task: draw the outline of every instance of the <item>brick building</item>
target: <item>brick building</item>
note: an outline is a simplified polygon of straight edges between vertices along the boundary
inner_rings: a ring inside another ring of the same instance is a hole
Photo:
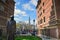
[[[0,28],[4,30],[3,31],[4,35],[6,32],[6,26],[8,18],[12,15],[14,15],[14,8],[15,4],[14,0],[0,0]]]
[[[60,38],[60,0],[38,0],[38,3],[36,9],[37,7],[37,22],[38,32],[39,36],[41,34],[52,37],[56,38]]]

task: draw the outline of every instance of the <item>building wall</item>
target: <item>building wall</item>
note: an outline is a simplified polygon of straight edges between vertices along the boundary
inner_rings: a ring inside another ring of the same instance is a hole
[[[57,15],[56,13],[57,16],[57,19],[60,19],[60,0],[55,0],[56,10]]]
[[[52,28],[54,29],[50,29],[50,36],[56,38],[57,38],[56,35],[56,28]]]
[[[59,12],[60,8],[60,0],[38,0],[37,9],[37,24],[38,30],[41,30],[38,32],[42,32],[40,31],[46,29],[44,28],[49,28],[50,30],[50,35],[51,37],[55,37],[56,39],[57,35],[56,30],[57,27],[58,29],[58,24],[57,26],[56,24],[60,23],[60,19],[59,21],[60,17],[60,10]],[[48,36],[49,36],[48,29],[45,31]],[[56,25],[56,27],[55,29],[55,26],[52,26],[55,25]],[[60,36],[60,32],[58,32],[59,34]],[[37,33],[40,34],[42,33]],[[45,18],[44,19],[44,17],[45,17]],[[41,22],[41,20],[42,20],[42,21]],[[51,27],[51,28],[50,29],[50,27]],[[53,27],[53,28],[52,29],[52,27]]]
[[[1,0],[0,1],[0,7],[1,5],[0,10],[0,28],[4,30],[3,31],[4,35],[6,32],[6,26],[8,18],[12,15],[14,15],[14,8],[15,2],[12,0],[3,0],[5,1]]]
[[[37,9],[37,18],[38,24],[38,28],[42,28],[49,25],[48,22],[49,24],[50,18],[49,20],[50,16],[50,13],[52,4],[52,0],[41,0],[41,2]],[[45,23],[44,20],[44,16],[45,18]],[[41,20],[42,18],[42,22],[41,24]]]

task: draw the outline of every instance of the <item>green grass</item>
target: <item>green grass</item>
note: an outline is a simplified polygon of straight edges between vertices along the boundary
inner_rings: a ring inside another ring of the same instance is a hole
[[[42,39],[36,36],[17,36],[16,35],[15,40],[42,40]]]

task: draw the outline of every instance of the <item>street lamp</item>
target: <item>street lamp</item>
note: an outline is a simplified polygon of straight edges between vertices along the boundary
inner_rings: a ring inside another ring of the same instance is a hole
[[[35,20],[33,20],[34,28],[35,30]]]
[[[35,36],[35,18],[33,21],[34,27],[34,29],[33,32]]]

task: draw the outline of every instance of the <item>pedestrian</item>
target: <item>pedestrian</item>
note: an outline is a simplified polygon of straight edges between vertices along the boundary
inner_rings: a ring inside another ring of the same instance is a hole
[[[14,38],[16,31],[16,21],[14,20],[14,16],[11,16],[9,21],[7,23],[7,40],[14,40]]]

